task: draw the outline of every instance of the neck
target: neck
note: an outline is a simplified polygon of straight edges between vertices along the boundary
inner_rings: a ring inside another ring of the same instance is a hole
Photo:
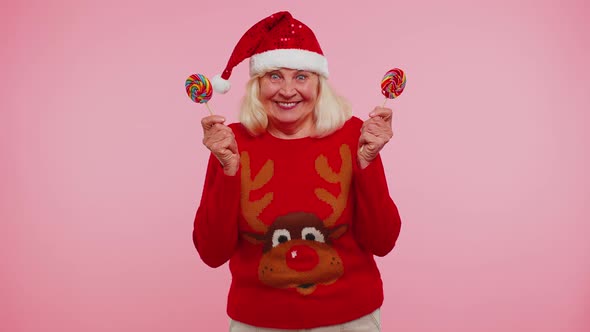
[[[289,124],[282,124],[279,126],[269,123],[267,130],[268,133],[275,137],[282,139],[295,139],[308,137],[313,134],[313,124],[302,125],[297,123]]]

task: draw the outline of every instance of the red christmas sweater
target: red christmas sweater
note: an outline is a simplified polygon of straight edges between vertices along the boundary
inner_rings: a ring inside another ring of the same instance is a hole
[[[202,260],[210,266],[217,267],[229,260],[232,281],[228,297],[227,314],[234,320],[260,327],[291,329],[303,329],[344,323],[368,314],[380,307],[383,301],[382,281],[373,255],[383,256],[392,250],[399,235],[401,222],[397,208],[389,194],[382,163],[379,157],[363,170],[357,164],[357,149],[362,121],[354,116],[339,130],[325,138],[278,139],[267,133],[257,137],[250,136],[241,124],[229,125],[236,137],[240,156],[240,168],[236,176],[226,176],[214,155],[210,157],[200,205],[195,216],[193,240]]]

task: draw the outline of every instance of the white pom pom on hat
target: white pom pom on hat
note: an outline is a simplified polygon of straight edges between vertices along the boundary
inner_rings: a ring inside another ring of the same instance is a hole
[[[224,94],[228,91],[230,90],[231,86],[230,82],[228,80],[221,78],[221,75],[216,75],[211,79],[211,83],[214,91],[218,93]]]
[[[269,16],[254,25],[244,34],[236,45],[222,74],[214,76],[211,83],[215,92],[225,94],[231,87],[229,80],[233,68],[247,58],[250,58],[250,77],[267,71],[272,68],[286,68],[312,71],[327,78],[329,74],[327,61],[312,30],[301,22],[293,18],[289,12],[283,11]]]

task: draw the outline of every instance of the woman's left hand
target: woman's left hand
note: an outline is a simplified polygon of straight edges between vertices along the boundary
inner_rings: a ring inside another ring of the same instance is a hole
[[[370,118],[365,121],[361,129],[361,134],[359,140],[358,152],[359,166],[363,169],[367,167],[377,156],[386,143],[393,137],[392,124],[392,109],[381,107],[377,107],[369,114]]]

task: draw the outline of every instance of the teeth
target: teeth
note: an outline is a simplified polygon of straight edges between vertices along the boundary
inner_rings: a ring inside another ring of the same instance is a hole
[[[297,104],[296,102],[286,103],[278,102],[278,104],[282,107],[286,107],[286,108],[295,106]]]

